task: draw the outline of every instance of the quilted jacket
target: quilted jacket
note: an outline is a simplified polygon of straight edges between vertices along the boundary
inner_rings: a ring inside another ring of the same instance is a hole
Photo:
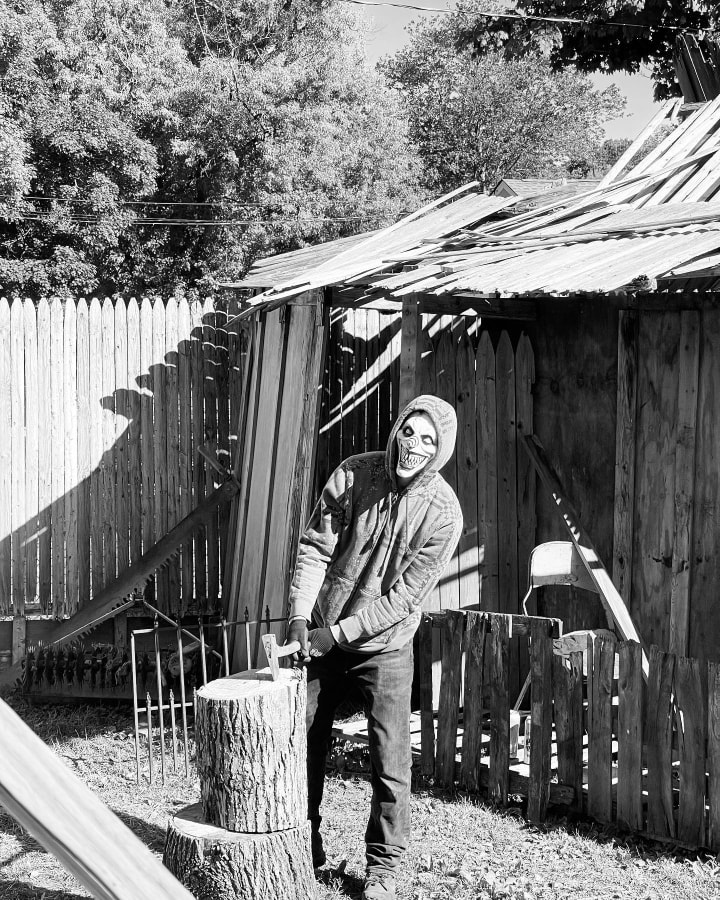
[[[423,395],[410,402],[397,419],[390,435],[386,451],[365,453],[348,458],[331,474],[299,543],[298,556],[290,592],[290,616],[303,616],[319,627],[331,626],[341,648],[368,653],[400,648],[411,639],[420,621],[423,601],[437,584],[457,545],[462,531],[462,514],[456,494],[438,472],[453,455],[457,426],[455,412],[448,403],[432,395]],[[402,490],[396,481],[397,434],[409,414],[423,411],[431,417],[439,437],[435,458]]]

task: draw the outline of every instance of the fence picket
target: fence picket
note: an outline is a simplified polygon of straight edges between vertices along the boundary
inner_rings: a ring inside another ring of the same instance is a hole
[[[546,620],[534,619],[531,623],[530,645],[531,687],[531,728],[530,773],[527,814],[530,822],[539,822],[544,819],[549,801],[552,731],[552,643]]]
[[[480,336],[476,357],[476,395],[478,466],[478,538],[482,560],[480,567],[480,585],[482,609],[490,611],[499,611],[498,587],[498,543],[497,526],[498,482],[496,434],[496,397],[495,393],[496,375],[496,365],[495,354],[489,334],[484,330]]]
[[[203,340],[204,362],[205,447],[211,454],[216,455],[218,444],[217,394],[216,370],[217,366],[215,347],[216,342],[214,309],[212,301],[208,299],[203,304]],[[207,601],[209,610],[217,604],[219,593],[219,571],[218,514],[216,509],[208,521],[207,532]],[[214,487],[214,472],[210,466],[206,464],[204,470],[206,494],[210,494]]]
[[[708,830],[707,845],[715,853],[720,852],[720,663],[708,662],[708,745],[707,750],[709,775],[708,780]]]
[[[483,613],[468,611],[466,615],[465,636],[465,666],[463,704],[463,732],[460,777],[461,784],[469,790],[478,790],[480,786],[480,766],[483,718],[483,682],[485,643],[486,619]]]
[[[675,692],[678,709],[676,721],[679,749],[680,790],[677,833],[678,839],[694,846],[702,845],[705,834],[705,756],[707,717],[705,693],[701,677],[700,661],[682,657],[677,659],[675,673]]]
[[[153,314],[151,301],[145,297],[140,306],[140,370],[141,374],[140,397],[140,463],[142,484],[141,497],[142,521],[142,545],[143,553],[147,552],[153,543],[155,531],[155,486],[153,405],[152,378],[153,338]]]
[[[115,365],[115,379],[112,393],[115,411],[115,440],[113,446],[113,452],[115,471],[115,521],[117,557],[117,573],[123,572],[129,566],[130,520],[129,495],[127,405],[128,379],[128,350],[127,313],[124,301],[119,299],[115,304],[114,311]]]
[[[192,446],[191,459],[193,483],[193,501],[195,506],[199,505],[205,497],[204,464],[197,450],[205,443],[203,339],[202,306],[198,300],[191,303],[192,337],[190,352],[192,403]],[[196,534],[194,544],[194,556],[195,598],[198,603],[205,604],[207,600],[206,554],[206,529],[202,528]]]
[[[509,695],[509,649],[510,617],[505,615],[492,615],[490,619],[490,635],[489,646],[486,650],[489,658],[488,679],[490,723],[489,796],[492,802],[506,806],[508,793],[509,739],[510,726],[509,719],[510,700]]]
[[[580,807],[582,800],[583,776],[583,700],[582,691],[583,673],[582,652],[578,651],[570,654],[567,659],[553,655],[552,675],[557,751],[557,763],[558,781],[573,788],[575,792],[575,804]]]
[[[128,484],[130,519],[129,548],[131,562],[135,562],[142,554],[142,473],[140,461],[141,447],[141,397],[139,380],[142,372],[141,357],[140,311],[136,298],[132,297],[128,303],[127,309],[128,385],[126,407],[126,415],[128,419]]]
[[[26,539],[25,516],[25,488],[24,467],[25,445],[25,397],[27,386],[25,382],[24,365],[24,322],[22,301],[16,299],[11,306],[10,315],[11,334],[10,339],[12,374],[12,383],[22,386],[20,390],[11,393],[11,423],[10,427],[12,454],[11,470],[12,474],[11,523],[12,533],[12,578],[14,611],[17,616],[24,612],[25,602],[25,543]]]
[[[153,306],[152,381],[153,401],[153,449],[155,480],[154,541],[158,540],[168,531],[168,492],[167,447],[166,377],[165,354],[166,349],[165,334],[166,321],[164,305],[157,299]],[[168,612],[169,578],[167,568],[157,570],[155,577],[155,601],[161,612]]]
[[[52,499],[51,490],[51,461],[52,457],[51,440],[51,405],[50,308],[47,299],[43,298],[38,301],[37,316],[38,379],[37,383],[38,399],[38,466],[39,474],[38,497],[38,598],[43,614],[49,611],[51,600],[51,527],[50,512]]]
[[[77,331],[77,350],[76,373],[77,395],[77,565],[78,581],[78,601],[81,606],[90,599],[90,480],[92,468],[91,463],[90,431],[87,426],[90,416],[89,308],[87,303],[80,302],[77,307],[76,323]]]
[[[52,496],[51,519],[51,550],[52,554],[51,581],[52,614],[56,617],[62,616],[65,606],[64,516],[65,512],[64,496],[65,486],[64,456],[65,452],[64,433],[64,404],[63,303],[58,299],[54,299],[50,306],[51,350],[51,432],[52,454],[51,470],[52,474],[51,491]]]
[[[25,526],[27,537],[25,552],[25,589],[26,603],[33,604],[37,601],[37,562],[38,509],[39,487],[38,483],[39,421],[37,324],[35,305],[31,300],[21,301],[24,317],[24,346],[25,404]]]
[[[435,387],[437,395],[456,407],[456,398],[455,358],[457,350],[457,345],[451,332],[448,328],[441,336],[435,355]],[[438,586],[441,609],[454,609],[460,606],[460,597],[458,558],[455,554],[446,568]],[[443,472],[443,476],[451,487],[457,492],[457,475],[455,467],[450,465]]]
[[[619,646],[618,715],[618,764],[617,821],[619,827],[634,831],[642,831],[643,823],[642,790],[642,701],[643,697],[642,648],[638,642],[622,642]]]
[[[102,323],[102,352],[103,366],[101,403],[103,411],[102,416],[103,438],[102,472],[103,520],[103,581],[106,586],[116,577],[116,529],[114,524],[116,519],[115,494],[114,450],[115,434],[115,399],[114,395],[115,377],[115,367],[114,308],[111,300],[106,299],[101,305]]]
[[[649,671],[647,689],[647,717],[646,732],[647,752],[648,830],[650,834],[662,838],[675,836],[675,825],[673,813],[672,758],[673,713],[672,704],[672,690],[675,662],[675,657],[654,646],[650,649]]]
[[[447,610],[443,624],[441,676],[438,715],[438,731],[435,766],[435,777],[439,785],[448,788],[452,787],[454,780],[462,667],[462,653],[464,625],[465,619],[461,610]]]
[[[217,453],[219,461],[224,468],[229,468],[230,462],[227,452],[230,438],[229,401],[229,354],[227,324],[227,313],[218,309],[215,313],[215,341],[218,428],[217,435]],[[219,550],[219,573],[225,572],[226,563],[226,543],[229,525],[230,511],[230,504],[223,504],[218,511],[218,522],[220,543]]]
[[[432,667],[433,657],[433,633],[432,619],[427,615],[423,615],[420,625],[418,650],[419,656],[418,666],[419,674],[419,696],[421,731],[421,774],[428,776],[434,773],[435,750],[435,729],[434,725]]]
[[[179,333],[178,358],[179,426],[180,451],[179,460],[180,513],[183,518],[192,510],[192,411],[191,366],[190,362],[192,325],[189,304],[184,302],[179,307],[178,329]],[[182,548],[181,567],[181,601],[179,609],[182,613],[187,609],[193,599],[193,564],[192,541],[188,541]]]
[[[589,719],[588,738],[588,813],[597,820],[603,822],[611,822],[612,816],[612,705],[614,656],[616,644],[614,640],[597,636],[594,642],[592,657],[588,648],[588,672],[592,666],[592,689],[587,693],[592,709]]]
[[[167,472],[167,530],[171,529],[180,519],[179,452],[178,368],[178,302],[171,297],[165,304],[165,352],[164,357],[165,379],[165,389],[164,400],[166,420],[167,448],[166,464]],[[173,606],[177,603],[181,591],[180,564],[178,558],[173,558],[167,566],[169,599]]]
[[[103,334],[102,311],[98,298],[93,298],[89,307],[89,387],[90,391],[89,404],[89,435],[92,473],[90,479],[90,521],[91,587],[93,595],[97,594],[104,586],[104,548],[103,550],[105,508],[104,504],[103,429],[104,413],[102,404],[103,390]]]
[[[12,408],[10,391],[0,390],[0,421],[6,423],[5,427],[0,428],[0,614],[7,615],[12,613],[11,569],[12,563],[12,519],[11,515],[12,481],[12,453],[11,430],[6,424],[11,422]],[[11,315],[8,300],[0,296],[0,384],[6,385],[12,384],[11,341]]]
[[[475,404],[475,353],[463,322],[456,357],[456,409],[458,424],[456,462],[458,497],[461,503],[463,514],[463,532],[457,549],[459,584],[459,608],[479,608],[480,594],[478,542],[478,490],[477,479],[478,465],[477,432]]]

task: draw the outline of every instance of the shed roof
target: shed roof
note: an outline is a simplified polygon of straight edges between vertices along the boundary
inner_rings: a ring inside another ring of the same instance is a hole
[[[436,295],[525,296],[601,293],[654,288],[659,280],[664,286],[683,285],[689,277],[720,277],[720,101],[719,97],[688,116],[636,165],[632,160],[650,135],[668,121],[676,122],[681,101],[669,101],[600,183],[577,195],[558,199],[546,195],[538,208],[510,217],[497,214],[519,204],[519,198],[499,198],[480,193],[475,185],[469,185],[397,223],[290,277],[267,283],[255,302],[278,305],[300,292],[330,284],[361,287],[360,303],[377,296],[400,300],[404,294],[419,292]]]

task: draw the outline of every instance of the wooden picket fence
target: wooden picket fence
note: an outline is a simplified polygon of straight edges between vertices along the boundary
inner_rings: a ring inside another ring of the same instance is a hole
[[[242,388],[245,335],[238,327],[226,328],[227,314],[210,299],[204,302],[135,300],[1,300],[0,305],[0,559],[0,615],[22,616],[32,611],[60,617],[70,615],[174,526],[213,488],[213,472],[197,454],[202,446],[228,466]],[[220,593],[220,574],[228,507],[156,579],[154,599],[162,610],[215,607]]]
[[[484,790],[490,800],[504,806],[510,794],[526,796],[528,819],[541,822],[550,803],[569,805],[604,823],[689,847],[720,851],[720,664],[679,657],[651,647],[647,685],[643,679],[640,644],[599,637],[588,641],[588,650],[559,655],[560,621],[552,619],[450,610],[424,615],[419,638],[420,710],[416,746],[424,775],[433,775],[440,786]],[[510,645],[513,640],[529,642],[530,692],[520,706],[517,753],[511,757],[511,709],[517,699],[510,691]],[[438,705],[433,704],[432,635],[438,629],[442,635],[442,658]],[[525,746],[526,720],[531,747]]]

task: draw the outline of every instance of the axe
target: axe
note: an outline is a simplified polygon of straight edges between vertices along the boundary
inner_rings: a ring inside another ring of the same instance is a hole
[[[300,650],[302,645],[297,641],[278,647],[275,635],[271,633],[262,636],[262,643],[267,658],[273,682],[277,680],[279,676],[279,659],[290,655]]]

